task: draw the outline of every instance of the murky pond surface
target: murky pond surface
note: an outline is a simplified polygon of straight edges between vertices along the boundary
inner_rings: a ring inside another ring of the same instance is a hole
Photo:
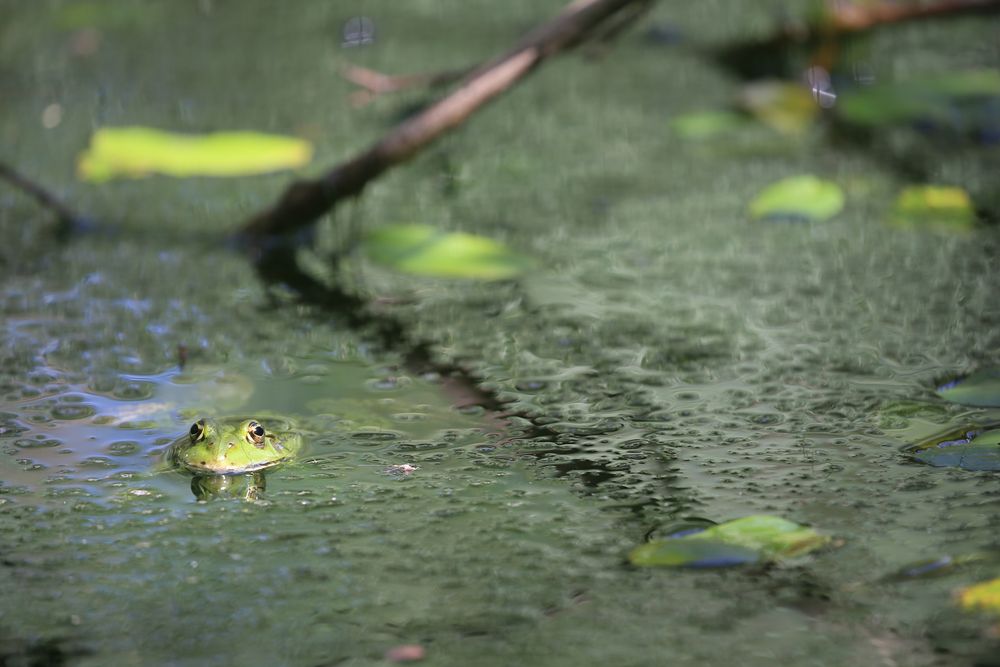
[[[57,239],[48,216],[20,194],[0,188],[0,314],[0,662],[6,664],[377,665],[394,645],[421,644],[428,664],[915,665],[998,664],[988,621],[956,610],[953,590],[999,574],[999,473],[920,465],[900,447],[955,425],[1000,420],[999,411],[948,404],[933,391],[944,380],[1000,362],[996,226],[950,237],[882,224],[896,181],[877,156],[833,145],[820,136],[775,141],[763,152],[739,144],[686,145],[666,129],[671,115],[725,103],[737,86],[700,54],[694,37],[719,41],[768,31],[770,3],[661,3],[649,20],[692,37],[689,48],[668,48],[637,33],[597,60],[572,57],[553,63],[429,152],[372,186],[358,203],[323,222],[307,267],[322,274],[322,250],[342,240],[338,225],[417,221],[496,237],[535,257],[540,268],[517,282],[480,285],[395,276],[353,257],[338,277],[402,327],[406,339],[388,341],[261,279],[222,236],[280,192],[287,175],[222,180],[154,178],[93,186],[73,182],[73,161],[95,126],[139,124],[185,131],[249,128],[308,136],[317,143],[316,170],[348,155],[379,135],[416,93],[352,110],[337,69],[346,59],[394,73],[465,66],[500,50],[560,3],[296,3],[152,3],[140,11],[110,10],[102,3],[0,3],[0,131],[7,159],[97,218],[117,222],[116,231]],[[781,567],[718,571],[639,570],[624,563],[629,549],[681,518],[723,520],[760,512],[812,525],[836,538],[836,547]],[[309,442],[297,460],[269,472],[261,499],[195,499],[189,476],[163,467],[162,451],[199,416],[260,415],[289,421]],[[875,38],[867,54],[876,72],[997,64],[995,17],[898,27]],[[805,170],[838,180],[848,192],[848,209],[827,224],[750,224],[745,204],[770,181]],[[405,365],[409,345],[423,341],[439,365],[458,366],[515,416],[504,423],[440,378]],[[985,191],[997,158],[984,148],[973,161],[943,152],[932,168]],[[892,576],[910,563],[977,553],[942,577]],[[362,48],[343,48],[342,24],[362,14],[375,20],[377,40]]]

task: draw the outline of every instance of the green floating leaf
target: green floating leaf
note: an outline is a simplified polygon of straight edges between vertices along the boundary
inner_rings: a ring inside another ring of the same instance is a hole
[[[802,555],[823,546],[829,541],[829,537],[820,534],[812,529],[772,515],[753,515],[714,526],[700,533],[692,535],[687,539],[717,539],[725,542],[759,550],[770,558],[791,557]]]
[[[675,117],[670,123],[673,130],[680,136],[686,139],[695,140],[705,139],[731,131],[746,124],[747,120],[743,115],[730,111],[718,110],[686,114]]]
[[[991,428],[981,429],[971,426],[966,426],[961,428],[938,434],[906,449],[918,461],[937,467],[954,467],[975,471],[993,471],[1000,470],[1000,428]]]
[[[800,175],[781,180],[765,188],[751,203],[749,208],[751,216],[754,220],[771,219],[789,219],[811,221],[823,221],[833,217],[842,210],[845,198],[842,189],[835,183],[823,180],[811,175]]]
[[[402,272],[437,277],[494,280],[509,279],[522,273],[532,265],[529,259],[512,251],[500,242],[487,238],[460,232],[446,232],[427,225],[392,225],[377,229],[370,233],[362,245],[370,260]]]
[[[958,595],[959,604],[965,611],[980,611],[1000,615],[1000,577],[962,589]]]
[[[632,564],[645,567],[652,566],[699,568],[724,567],[754,563],[760,561],[762,556],[757,550],[716,540],[692,540],[684,538],[676,538],[652,541],[634,548],[628,557]]]
[[[655,540],[635,548],[629,555],[631,563],[641,566],[702,567],[721,567],[800,556],[819,548],[829,542],[829,537],[820,534],[812,529],[781,518],[769,515],[754,515],[713,526],[701,532],[680,537]]]
[[[937,389],[938,395],[949,401],[966,405],[978,407],[1000,407],[1000,368],[984,368],[962,379],[951,382],[942,386]]]
[[[176,134],[144,127],[100,128],[92,137],[90,146],[78,159],[78,173],[81,178],[93,182],[102,182],[114,177],[140,177],[155,173],[178,177],[201,176],[234,176],[263,173],[302,166],[311,160],[312,145],[302,139],[249,132],[223,132],[205,135]]]
[[[904,189],[897,199],[889,221],[898,226],[931,228],[946,231],[968,231],[975,225],[976,217],[972,202],[967,192],[959,187],[925,185],[927,186],[911,186]]]
[[[812,124],[818,113],[819,108],[810,91],[802,85],[781,81],[762,81],[748,84],[741,89],[740,104],[764,124],[785,135],[798,135],[804,133]]]
[[[839,115],[849,122],[866,126],[879,126],[919,120],[951,120],[954,114],[953,102],[964,98],[991,97],[1000,95],[1000,71],[992,69],[959,72],[867,87],[848,91],[841,95],[836,108]]]

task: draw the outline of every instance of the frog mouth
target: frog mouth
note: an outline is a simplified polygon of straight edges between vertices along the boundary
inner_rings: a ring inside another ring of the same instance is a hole
[[[285,456],[279,458],[255,463],[251,463],[235,466],[209,466],[207,462],[203,464],[196,462],[181,462],[181,465],[187,470],[193,473],[207,475],[232,475],[250,473],[263,470],[275,466],[288,460],[291,457]]]

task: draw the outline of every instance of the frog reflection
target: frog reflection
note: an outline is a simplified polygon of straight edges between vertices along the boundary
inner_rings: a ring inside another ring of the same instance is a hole
[[[262,472],[257,472],[235,475],[195,475],[191,482],[191,490],[198,501],[205,501],[218,498],[232,498],[253,501],[261,499],[266,488],[266,478]]]

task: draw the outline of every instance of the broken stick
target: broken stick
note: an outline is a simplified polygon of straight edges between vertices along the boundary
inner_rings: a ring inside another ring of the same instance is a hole
[[[344,199],[360,194],[366,185],[387,170],[407,160],[433,141],[461,124],[469,116],[523,78],[547,58],[574,47],[592,35],[594,30],[632,5],[647,4],[649,0],[574,0],[552,19],[529,33],[511,50],[473,69],[462,78],[457,88],[415,116],[398,125],[373,146],[315,179],[294,182],[283,194],[276,204],[252,217],[240,232],[242,239],[255,246],[262,238],[291,232],[309,225]]]

